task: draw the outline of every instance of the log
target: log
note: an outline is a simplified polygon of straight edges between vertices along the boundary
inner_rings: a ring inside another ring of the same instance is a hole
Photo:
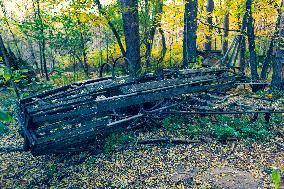
[[[177,138],[160,138],[158,139],[147,139],[138,141],[137,144],[158,144],[162,143],[173,144],[186,144],[199,143],[202,141],[198,140],[183,139]]]

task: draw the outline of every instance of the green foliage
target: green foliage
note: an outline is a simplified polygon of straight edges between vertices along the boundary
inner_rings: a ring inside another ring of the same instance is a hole
[[[204,127],[202,128],[209,126],[211,123],[211,121],[209,117],[202,117],[198,119],[198,121],[201,127]]]
[[[104,146],[104,151],[105,153],[109,153],[113,152],[116,148],[120,146],[130,142],[133,141],[133,137],[127,134],[122,134],[114,133],[112,134],[106,138]]]
[[[7,67],[0,67],[0,78],[3,78],[3,81],[1,81],[5,84],[9,82],[9,81],[13,81],[15,83],[19,86],[22,87],[26,87],[29,83],[29,70],[25,68],[17,69],[19,70],[14,70],[12,76]]]
[[[9,81],[12,76],[11,75],[8,70],[8,68],[4,67],[0,67],[0,76],[2,76],[6,82]]]
[[[0,121],[3,121],[8,122],[12,120],[10,119],[12,119],[10,114],[2,110],[0,110]]]
[[[72,72],[73,73],[64,74],[64,70],[61,68],[56,68],[54,71],[53,75],[50,77],[52,81],[52,85],[59,86],[67,85],[77,81],[80,81],[88,79],[83,71],[78,71],[74,73]]]
[[[193,69],[197,69],[202,68],[203,58],[202,56],[198,56],[196,62],[194,64],[190,64],[191,68]]]
[[[182,120],[178,117],[168,117],[164,119],[162,123],[163,127],[168,131],[175,131],[181,128]]]
[[[199,125],[188,125],[187,130],[186,128],[185,135],[186,135],[191,138],[197,138],[202,134],[202,130]]]
[[[275,137],[270,130],[269,125],[265,124],[263,116],[260,116],[257,122],[251,124],[250,118],[245,116],[241,117],[233,117],[221,115],[217,115],[214,117],[207,117],[209,116],[198,118],[194,124],[186,124],[185,120],[178,117],[168,117],[163,120],[162,124],[165,129],[173,134],[181,134],[191,138],[197,138],[203,135],[209,135],[215,138],[220,141],[224,142],[229,138],[239,138],[251,140],[255,141],[256,140],[264,140]]]
[[[212,128],[212,133],[215,138],[220,141],[225,141],[229,138],[236,138],[240,135],[239,134],[236,130],[235,128],[228,126],[221,125],[217,125]]]
[[[276,124],[280,124],[284,122],[283,116],[284,118],[284,116],[280,114],[273,114],[272,116],[272,120],[271,121]]]
[[[12,118],[10,114],[2,110],[0,110],[0,136],[9,131],[8,127],[3,123],[5,122],[11,122],[12,120]]]
[[[272,179],[274,183],[274,188],[276,189],[280,189],[281,178],[279,169],[275,168],[274,167],[271,174],[272,178]]]

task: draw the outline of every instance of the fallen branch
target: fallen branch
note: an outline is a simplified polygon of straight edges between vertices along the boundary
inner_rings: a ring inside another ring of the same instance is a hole
[[[277,142],[276,143],[277,147],[282,150],[284,150],[284,144]]]
[[[222,114],[226,114],[228,115],[233,114],[231,115],[236,114],[252,114],[259,113],[259,114],[263,113],[266,114],[264,113],[277,114],[284,113],[284,110],[280,110],[282,111],[245,111],[241,112],[233,111],[226,111],[212,112],[214,111],[210,112],[205,112],[207,111],[202,112],[198,112],[182,111],[173,111],[163,112],[163,114],[186,114],[190,115],[199,114],[209,115]]]
[[[199,143],[202,141],[198,140],[194,140],[184,139],[172,138],[174,139],[166,138],[160,138],[158,139],[148,139],[142,140],[137,142],[137,144],[157,144],[161,143],[174,144],[186,144]]]
[[[6,147],[0,147],[0,153],[3,152],[7,153],[16,152],[23,152],[24,151],[22,146],[8,146]]]

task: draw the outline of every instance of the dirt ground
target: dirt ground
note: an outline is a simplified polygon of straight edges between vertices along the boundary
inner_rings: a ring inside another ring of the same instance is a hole
[[[233,142],[226,144],[222,144],[215,142],[186,145],[154,145],[132,146],[109,154],[97,153],[94,151],[83,152],[79,154],[49,155],[37,157],[33,157],[29,152],[0,152],[0,188],[273,188],[270,172],[272,167],[277,167],[284,171],[284,150],[273,142],[261,143],[249,143]],[[17,145],[21,144],[22,140],[18,135],[8,135],[0,140],[0,148]]]

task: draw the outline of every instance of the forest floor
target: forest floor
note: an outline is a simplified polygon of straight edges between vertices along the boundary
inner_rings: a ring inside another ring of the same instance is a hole
[[[151,145],[140,145],[132,141],[132,142],[126,145],[117,145],[111,143],[105,151],[98,153],[95,149],[75,154],[47,155],[37,157],[33,157],[30,152],[5,152],[5,148],[10,147],[20,147],[24,141],[18,133],[18,127],[16,122],[9,125],[10,132],[0,135],[0,188],[248,188],[252,189],[257,188],[273,188],[273,182],[271,176],[271,171],[274,166],[284,172],[284,140],[283,114],[279,123],[272,122],[269,127],[276,134],[272,137],[269,137],[264,140],[240,139],[236,141],[230,141],[223,143],[213,138],[207,138],[206,142],[190,144],[175,145],[171,144]],[[171,131],[163,127],[154,129],[147,129],[140,133],[135,133],[136,140],[139,140],[166,137],[181,137],[180,132]],[[13,103],[8,93],[1,93],[1,103],[3,107],[13,109]],[[209,125],[212,123],[208,119],[205,125]],[[279,105],[283,108],[283,99]]]

